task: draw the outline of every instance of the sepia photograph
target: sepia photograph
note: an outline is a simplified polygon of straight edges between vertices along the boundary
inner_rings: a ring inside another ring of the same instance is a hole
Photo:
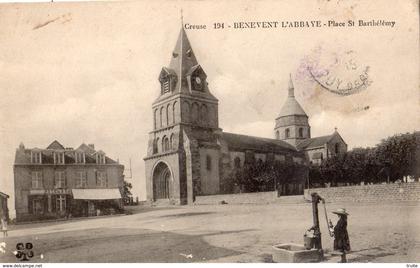
[[[255,0],[60,1],[42,2],[0,2],[0,262],[3,267],[37,267],[74,263],[94,264],[207,263],[217,266],[229,263],[304,263],[398,264],[407,268],[416,268],[420,262],[420,173],[419,0],[397,0],[391,5],[387,0],[285,0],[281,1]]]

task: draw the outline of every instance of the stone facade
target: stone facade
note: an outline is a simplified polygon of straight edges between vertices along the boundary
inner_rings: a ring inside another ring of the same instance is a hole
[[[72,189],[118,189],[119,198],[113,201],[116,207],[121,208],[121,194],[123,183],[123,174],[124,166],[109,158],[101,151],[95,151],[93,145],[82,144],[75,150],[71,148],[65,148],[55,140],[51,145],[44,149],[33,148],[31,149],[25,148],[22,143],[16,151],[14,170],[15,200],[16,217],[18,221],[65,217],[70,216],[86,216],[96,214],[96,209],[102,209],[104,204],[100,204],[94,200],[74,200]]]
[[[277,118],[276,118],[274,131],[276,139],[285,141],[297,148],[297,150],[304,152],[306,158],[310,164],[319,165],[325,159],[347,152],[347,145],[336,129],[334,133],[330,135],[311,138],[311,130],[307,115],[297,100],[295,99],[293,82],[290,76],[288,92],[288,96]]]
[[[343,154],[347,152],[348,147],[344,140],[336,130],[334,133],[330,135],[313,138],[308,139],[303,141],[297,145],[297,148],[305,153],[306,157],[311,164],[317,165],[321,164],[323,160],[335,156]]]
[[[152,103],[153,119],[153,129],[149,134],[148,150],[145,159],[146,184],[147,200],[154,202],[166,202],[172,204],[190,204],[194,202],[196,196],[217,194],[226,191],[222,187],[228,183],[230,171],[235,167],[235,160],[242,167],[246,161],[262,161],[275,160],[295,162],[302,164],[306,163],[304,154],[284,141],[272,139],[266,139],[222,132],[219,127],[218,118],[218,101],[210,92],[204,71],[198,63],[184,29],[181,30],[168,67],[163,67],[159,76],[161,87],[159,97]],[[307,176],[307,172],[297,172],[297,177],[289,178],[293,183],[293,189],[300,189],[303,194],[303,184]]]
[[[317,188],[305,190],[305,194],[306,198],[310,198],[310,194],[313,192],[317,192],[321,196],[327,200],[327,202],[370,202],[387,201],[391,202],[400,201],[420,201],[420,183],[416,182],[412,182],[410,183],[378,184],[368,185],[347,186],[326,188]]]

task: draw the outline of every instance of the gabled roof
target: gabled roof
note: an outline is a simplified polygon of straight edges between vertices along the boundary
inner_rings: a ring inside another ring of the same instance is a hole
[[[286,142],[280,140],[265,138],[244,135],[222,132],[222,138],[227,144],[230,150],[250,150],[276,153],[277,152],[296,152],[296,149],[291,145]]]
[[[207,76],[202,67],[198,64],[190,68],[186,74],[186,76],[189,76],[193,74],[196,70],[200,70],[204,75],[206,78]]]
[[[304,140],[298,144],[297,145],[298,150],[308,149],[312,148],[316,148],[324,146],[333,136],[335,134],[331,134],[331,135],[316,137]]]
[[[59,150],[63,150],[65,149],[63,145],[56,140],[55,140],[45,149]]]
[[[164,67],[159,75],[161,76],[163,72],[173,75],[176,74],[176,83],[172,91],[174,93],[182,93],[190,95],[192,94],[200,97],[214,101],[217,101],[217,98],[210,92],[206,85],[206,90],[202,91],[198,91],[190,92],[187,81],[187,76],[191,74],[198,69],[207,77],[202,67],[199,65],[191,46],[190,42],[185,31],[182,26],[175,46],[173,51],[170,63],[168,68]],[[171,96],[171,94],[165,94],[160,94],[158,98],[153,102],[153,104],[157,103]]]
[[[4,198],[9,198],[9,195],[6,194],[2,192],[0,192],[0,196]]]
[[[160,74],[160,77],[165,74],[170,75],[176,76],[176,75],[175,71],[169,68],[165,67],[163,67]]]
[[[286,101],[282,107],[278,117],[281,117],[295,115],[302,115],[307,117],[307,115],[301,106],[297,101],[295,98],[294,93],[294,88],[293,83],[291,78],[290,76],[288,92],[288,97]]]
[[[82,143],[76,150],[82,151],[86,153],[93,154],[95,153],[95,150],[91,147],[87,145],[84,143]]]

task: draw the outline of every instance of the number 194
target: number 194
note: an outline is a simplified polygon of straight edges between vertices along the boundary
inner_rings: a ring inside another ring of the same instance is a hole
[[[224,29],[224,23],[215,23],[213,24],[214,28],[215,29]]]

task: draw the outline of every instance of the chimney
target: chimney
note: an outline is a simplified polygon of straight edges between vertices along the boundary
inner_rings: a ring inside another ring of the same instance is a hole
[[[94,144],[89,144],[87,145],[93,149],[95,149],[95,148]]]
[[[22,150],[26,149],[25,148],[24,144],[23,143],[22,141],[19,145],[19,149]]]

